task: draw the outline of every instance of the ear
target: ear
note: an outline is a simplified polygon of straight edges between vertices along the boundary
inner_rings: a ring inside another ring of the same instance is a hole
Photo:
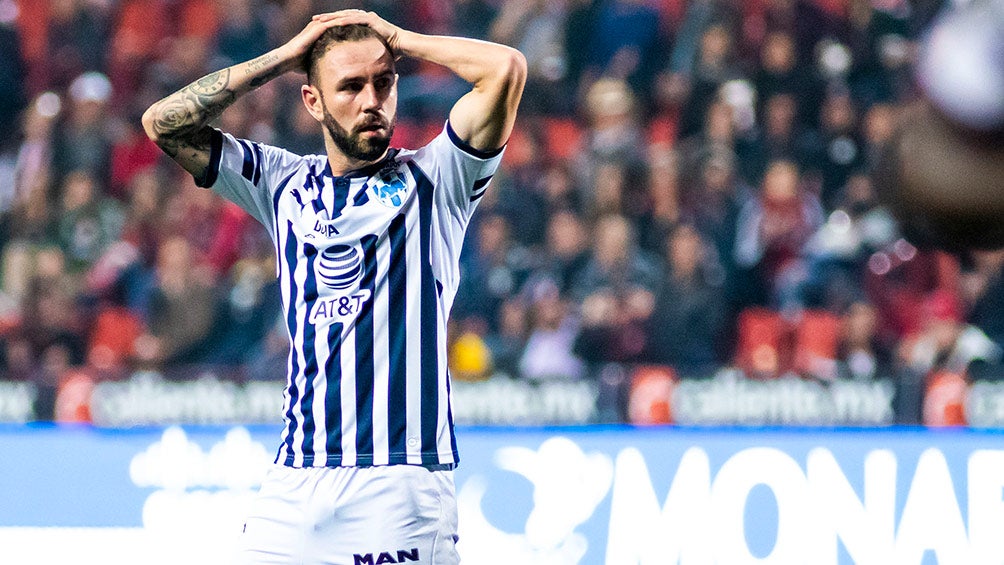
[[[301,94],[302,100],[309,113],[319,122],[322,122],[324,117],[323,105],[320,93],[316,86],[307,84],[301,86]]]

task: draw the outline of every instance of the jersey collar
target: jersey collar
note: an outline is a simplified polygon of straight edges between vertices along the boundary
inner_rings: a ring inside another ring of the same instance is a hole
[[[325,158],[325,163],[324,174],[329,177],[334,178],[366,178],[373,175],[392,162],[400,151],[398,148],[390,148],[382,159],[374,163],[365,166],[361,168],[350,171],[343,175],[337,176],[333,175],[329,161]]]

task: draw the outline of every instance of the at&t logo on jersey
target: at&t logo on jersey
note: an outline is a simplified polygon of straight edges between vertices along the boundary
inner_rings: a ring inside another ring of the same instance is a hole
[[[310,318],[310,322],[316,324],[328,319],[341,320],[350,319],[355,317],[369,299],[371,295],[370,291],[366,289],[361,289],[356,294],[339,296],[327,299],[321,298],[317,300]]]
[[[325,249],[319,254],[316,266],[317,279],[325,286],[336,291],[345,291],[352,288],[365,271],[362,261],[362,254],[355,246],[340,244]],[[352,294],[318,298],[310,316],[310,322],[315,324],[327,320],[341,320],[354,318],[359,312],[372,293],[366,289],[361,289]]]
[[[349,288],[360,278],[363,268],[361,255],[358,249],[350,245],[340,244],[325,249],[319,256],[317,263],[317,276],[323,284],[331,289],[342,290]]]

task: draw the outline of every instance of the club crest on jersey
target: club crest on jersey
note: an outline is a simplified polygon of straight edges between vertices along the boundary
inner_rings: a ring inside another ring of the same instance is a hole
[[[383,169],[375,176],[374,192],[379,201],[387,207],[396,208],[402,206],[407,188],[406,182],[394,165]]]

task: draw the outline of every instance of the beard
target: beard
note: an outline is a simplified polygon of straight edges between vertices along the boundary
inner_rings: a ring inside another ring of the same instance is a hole
[[[346,156],[356,161],[375,161],[383,155],[389,146],[396,119],[388,123],[378,117],[374,117],[370,120],[355,128],[351,132],[341,127],[321,102],[324,114],[323,125],[330,135],[337,148]],[[386,135],[376,135],[365,138],[361,135],[365,129],[374,125],[379,125],[385,128]]]

